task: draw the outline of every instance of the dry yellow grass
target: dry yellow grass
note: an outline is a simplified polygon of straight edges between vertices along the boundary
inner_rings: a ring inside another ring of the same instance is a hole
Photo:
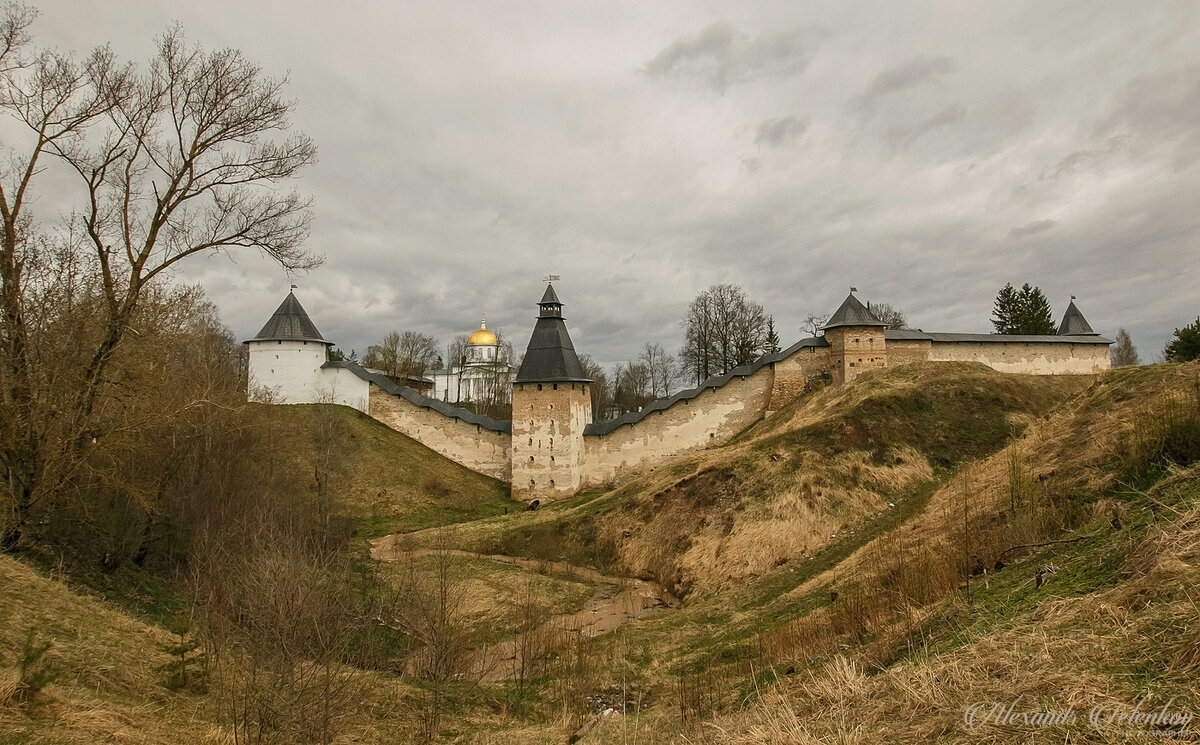
[[[1194,507],[1147,538],[1150,550],[1139,555],[1151,556],[1132,579],[1109,590],[1074,598],[1049,600],[997,632],[974,638],[954,651],[900,663],[871,676],[853,659],[839,654],[805,679],[779,683],[750,710],[718,718],[697,742],[796,744],[842,742],[871,743],[914,742],[1177,742],[1139,728],[1123,728],[1110,722],[1096,729],[1087,722],[1091,708],[1143,704],[1143,709],[1157,709],[1170,702],[1173,711],[1200,713],[1200,677],[1196,676],[1200,640],[1194,631],[1200,624],[1200,605],[1192,590],[1200,579],[1200,508]],[[974,702],[1018,702],[1018,711],[1060,711],[1073,708],[1080,721],[1043,729],[1031,725],[987,726],[971,731],[964,722],[964,713]],[[1179,689],[1157,693],[1127,678],[1127,671],[1137,669],[1142,657],[1157,660],[1164,655],[1187,682]],[[1200,480],[1200,468],[1193,468],[1176,480]]]

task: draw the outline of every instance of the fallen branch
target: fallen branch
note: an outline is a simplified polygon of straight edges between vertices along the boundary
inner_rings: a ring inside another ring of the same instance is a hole
[[[1080,541],[1091,538],[1097,537],[1099,533],[1063,539],[1033,544],[1025,544],[1009,547],[996,556],[998,561],[1005,555],[1012,551],[1024,548],[1036,548],[1059,544],[1071,543]]]

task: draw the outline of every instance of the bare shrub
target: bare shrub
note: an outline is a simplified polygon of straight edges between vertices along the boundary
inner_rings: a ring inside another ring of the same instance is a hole
[[[411,559],[402,572],[400,596],[404,612],[397,620],[417,648],[409,663],[410,670],[425,683],[425,700],[421,733],[428,741],[438,737],[451,686],[457,681],[466,679],[471,672],[472,660],[469,624],[464,611],[466,586],[462,567],[455,562],[450,552],[443,547],[429,554],[425,566]]]
[[[49,642],[38,642],[36,629],[31,628],[27,633],[25,639],[12,664],[0,679],[0,706],[25,704],[33,700],[43,688],[54,679],[54,675],[45,665],[44,656],[53,644]]]

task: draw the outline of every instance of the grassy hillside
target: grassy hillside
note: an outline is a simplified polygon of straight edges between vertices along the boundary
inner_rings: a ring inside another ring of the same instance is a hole
[[[932,487],[960,464],[995,452],[1033,420],[1081,391],[1091,380],[1083,377],[1008,376],[977,364],[917,364],[866,376],[850,387],[828,389],[799,401],[743,434],[730,446],[686,456],[608,494],[576,500],[534,514],[433,531],[430,535],[452,534],[457,544],[476,551],[572,560],[608,571],[655,580],[678,595],[706,594],[738,586],[792,560],[812,556],[851,533],[859,532],[929,496]]]
[[[334,471],[334,486],[341,509],[356,518],[360,535],[368,538],[499,515],[524,508],[523,504],[510,500],[508,485],[454,463],[408,437],[355,410],[333,405],[260,406],[262,416],[270,419],[279,452],[288,454],[296,470],[309,472],[320,458]]]
[[[457,681],[450,687],[442,741],[489,744],[542,742],[610,743],[1171,742],[1171,737],[1112,721],[1120,705],[1200,713],[1200,426],[1200,364],[1121,369],[1096,377],[1007,376],[973,365],[926,365],[875,372],[849,386],[812,393],[743,433],[732,444],[681,459],[611,491],[590,493],[532,512],[517,511],[498,484],[453,466],[366,418],[335,412],[350,433],[340,451],[344,504],[369,532],[411,528],[406,544],[569,561],[611,574],[659,579],[683,599],[679,607],[627,622],[612,634],[566,640],[529,689],[517,694],[512,684]],[[6,558],[0,561],[0,743],[231,741],[215,694],[172,692],[162,682],[171,636]],[[466,578],[463,603],[476,643],[495,644],[517,632],[522,594],[535,592],[552,614],[571,613],[602,589],[578,576],[546,575],[480,558],[455,558],[454,571]],[[359,672],[362,690],[338,742],[408,742],[417,739],[426,683],[382,669]],[[53,645],[44,660],[54,680],[28,703],[13,704],[16,654],[30,628]],[[280,409],[280,441],[301,465],[319,454],[320,406]],[[1076,710],[1076,719],[1045,728],[1020,722],[967,728],[963,712],[975,702],[1014,703],[1017,712]],[[1096,705],[1105,721],[1093,727],[1087,716]]]

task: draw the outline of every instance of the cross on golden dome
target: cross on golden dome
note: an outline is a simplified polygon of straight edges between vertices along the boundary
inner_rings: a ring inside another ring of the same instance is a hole
[[[470,335],[468,341],[468,345],[473,346],[492,346],[497,345],[498,341],[496,335],[491,331],[487,329],[485,319],[481,319],[480,328]]]

